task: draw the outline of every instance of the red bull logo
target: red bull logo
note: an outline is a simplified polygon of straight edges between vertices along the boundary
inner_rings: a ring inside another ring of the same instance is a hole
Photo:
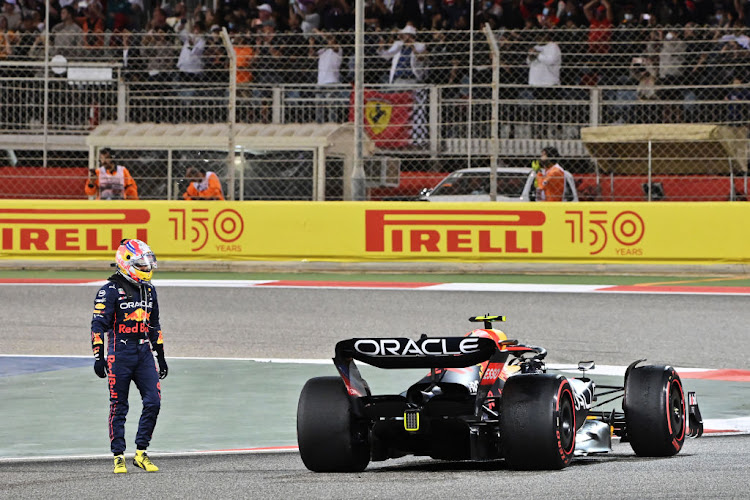
[[[136,310],[124,316],[122,323],[119,324],[117,333],[146,333],[150,330],[146,322],[150,317],[150,313],[141,308],[137,308]],[[136,324],[132,326],[126,326],[127,322],[136,322]]]
[[[146,312],[143,308],[139,308],[134,311],[124,316],[123,321],[133,321],[142,322],[149,319],[151,312]]]

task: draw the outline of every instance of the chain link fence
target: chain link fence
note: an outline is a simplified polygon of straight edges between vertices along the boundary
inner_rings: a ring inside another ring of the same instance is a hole
[[[363,61],[355,61],[354,32],[277,32],[271,23],[248,30],[202,29],[196,24],[178,33],[168,30],[107,33],[21,33],[13,37],[10,54],[0,62],[0,133],[2,137],[0,197],[83,198],[91,151],[85,137],[100,124],[167,124],[262,123],[267,125],[345,123],[353,121],[355,69],[363,68],[365,85],[362,128],[374,147],[364,161],[368,199],[412,199],[453,170],[469,167],[528,167],[546,145],[558,148],[563,166],[574,174],[582,200],[726,200],[747,198],[747,132],[750,115],[750,38],[741,30],[712,27],[642,27],[526,29],[422,30],[366,31]],[[325,191],[317,199],[347,198],[347,163],[332,155],[320,167],[314,155],[296,148],[291,138],[289,151],[239,150],[230,156],[230,137],[224,150],[199,151],[164,148],[114,151],[115,161],[126,166],[137,181],[141,199],[180,198],[185,167],[197,164],[219,174],[229,199],[316,199],[315,178],[324,175]],[[663,128],[677,126],[712,126],[701,135],[690,132],[690,148],[681,136],[664,138]],[[613,133],[602,147],[587,142],[586,131],[605,127]],[[229,187],[230,172],[243,180]]]

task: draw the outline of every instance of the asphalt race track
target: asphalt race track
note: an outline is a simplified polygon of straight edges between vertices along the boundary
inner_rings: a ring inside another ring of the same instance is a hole
[[[331,358],[335,341],[352,336],[404,336],[461,334],[469,329],[468,316],[486,313],[506,314],[510,320],[502,328],[512,337],[548,348],[550,363],[571,363],[590,358],[602,364],[623,365],[640,358],[687,367],[748,368],[750,309],[744,296],[507,293],[352,290],[207,288],[163,288],[159,289],[168,356],[284,358]],[[0,461],[0,498],[318,498],[484,498],[516,496],[536,498],[750,498],[746,484],[750,473],[750,436],[709,436],[687,441],[680,455],[669,459],[642,459],[635,456],[628,445],[615,441],[612,454],[577,459],[571,467],[558,472],[511,472],[502,461],[478,464],[409,458],[373,464],[362,474],[312,474],[305,469],[297,453],[243,453],[158,456],[159,474],[146,474],[131,465],[129,475],[113,476],[110,458]],[[0,341],[2,354],[88,355],[89,316],[96,287],[0,286]]]
[[[493,498],[573,499],[598,498],[661,499],[748,498],[747,483],[750,471],[750,436],[714,437],[688,441],[680,454],[669,459],[642,459],[634,456],[627,444],[615,443],[611,454],[577,459],[571,466],[561,471],[507,471],[502,461],[485,463],[445,462],[411,458],[372,464],[361,474],[318,474],[307,471],[296,453],[245,454],[159,457],[160,472],[148,474],[129,465],[129,474],[115,476],[110,470],[112,459],[9,463],[0,463],[0,498],[53,498],[62,499],[103,498],[156,498],[160,499],[209,498],[297,498],[334,499],[380,498],[385,499],[416,498],[420,499]]]

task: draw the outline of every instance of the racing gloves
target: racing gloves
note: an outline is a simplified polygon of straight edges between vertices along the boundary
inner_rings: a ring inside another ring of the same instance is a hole
[[[104,352],[104,347],[101,334],[92,332],[92,348],[95,361],[94,366],[94,370],[97,376],[101,378],[107,377],[107,367]]]
[[[163,379],[167,377],[168,373],[168,367],[165,358],[164,352],[164,348],[163,344],[155,344],[154,351],[156,352],[156,356],[159,369],[159,379]]]

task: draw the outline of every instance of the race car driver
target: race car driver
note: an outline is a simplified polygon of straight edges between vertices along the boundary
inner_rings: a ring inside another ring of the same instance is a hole
[[[101,378],[107,377],[110,395],[109,430],[111,450],[114,455],[114,473],[126,473],[124,427],[128,409],[128,397],[131,380],[141,393],[143,408],[135,441],[137,449],[132,463],[148,472],[158,471],[146,453],[159,414],[161,401],[161,389],[159,380],[167,377],[168,367],[165,359],[156,289],[150,282],[157,264],[155,255],[147,244],[137,239],[126,239],[121,241],[115,255],[117,272],[108,278],[108,282],[100,288],[96,295],[91,328],[91,340],[95,360],[94,371]],[[107,337],[107,351],[105,356],[104,345],[105,333]],[[157,367],[151,350],[156,353]]]

